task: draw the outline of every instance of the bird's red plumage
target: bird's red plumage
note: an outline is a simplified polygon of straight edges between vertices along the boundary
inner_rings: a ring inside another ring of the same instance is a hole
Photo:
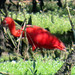
[[[42,28],[37,26],[32,26],[30,25],[29,26],[27,25],[27,28],[26,28],[26,34],[27,34],[27,37],[30,44],[32,45],[32,49],[34,51],[38,46],[39,48],[46,48],[46,49],[60,49],[60,50],[64,50],[65,51],[65,46],[62,41],[59,40],[56,36],[53,35],[49,32],[48,31]],[[16,28],[15,28],[15,24],[12,18],[8,17],[4,19],[3,23],[4,23],[4,21],[6,21],[6,23],[2,25],[8,24],[9,29],[12,35],[16,37],[19,37],[21,34],[22,29],[21,30],[16,30]],[[23,31],[23,35],[22,36],[24,37],[24,31]],[[11,21],[11,22],[10,21]],[[12,25],[13,25],[13,26]],[[12,27],[12,28],[11,27]]]

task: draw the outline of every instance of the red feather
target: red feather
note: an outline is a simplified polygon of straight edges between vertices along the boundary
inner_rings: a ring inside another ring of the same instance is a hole
[[[40,27],[36,26],[32,25],[34,26],[28,25],[27,24],[26,32],[29,43],[30,44],[32,45],[32,50],[34,51],[37,47],[41,48],[50,49],[59,49],[65,51],[66,51],[65,46],[62,41],[60,41],[57,37],[53,35],[48,31]],[[3,26],[7,26],[7,24],[12,35],[16,37],[20,37],[22,30],[23,29],[19,30],[16,30],[14,20],[12,18],[8,17],[6,17],[3,21]],[[22,36],[24,37],[24,30]]]

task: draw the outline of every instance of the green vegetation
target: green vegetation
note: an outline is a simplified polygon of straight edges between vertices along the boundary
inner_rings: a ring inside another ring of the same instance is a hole
[[[44,12],[41,11],[36,13],[27,13],[32,11],[32,5],[28,5],[28,7],[25,5],[24,7],[26,8],[22,11],[17,12],[15,11],[8,11],[8,15],[10,18],[12,14],[12,18],[23,22],[25,19],[26,18],[27,20],[27,24],[30,17],[31,15],[32,21],[32,25],[36,25],[44,28],[49,28],[50,32],[53,34],[58,34],[60,35],[66,33],[67,35],[67,32],[71,30],[71,26],[68,18],[67,12],[65,8],[60,8],[60,10],[56,3],[55,4],[47,2],[43,8]],[[11,75],[45,75],[43,74],[50,75],[54,75],[54,73],[58,72],[56,71],[60,69],[64,62],[65,61],[60,60],[62,59],[57,58],[56,60],[52,59],[52,56],[42,58],[42,56],[41,58],[37,52],[36,57],[36,61],[35,61],[31,59],[30,61],[30,59],[26,61],[23,61],[23,59],[19,59],[18,61],[11,60],[13,61],[7,61],[10,59],[8,58],[7,57],[2,59],[0,59],[0,72],[5,73],[7,73]],[[71,10],[73,9],[70,10],[72,15],[72,19],[74,26],[75,24],[75,18],[74,11],[72,11]],[[74,66],[71,71],[71,75],[75,75],[75,66]],[[66,41],[66,43],[70,41],[71,40],[73,39],[68,39],[68,36],[65,41]],[[22,28],[21,27],[20,25],[16,23],[16,27],[18,28]],[[58,37],[62,40],[64,40],[65,37],[64,36],[60,37],[60,36]],[[37,6],[38,4],[37,8],[38,10],[36,11],[39,11],[40,10],[39,5],[38,3]],[[72,7],[71,8],[75,8],[74,5],[73,7],[71,3],[68,5]],[[59,54],[62,52],[58,51]],[[68,52],[71,49],[67,47],[69,49]],[[5,59],[5,63],[4,60],[4,59]],[[1,73],[0,75],[2,75]],[[71,43],[70,44],[71,46]]]
[[[75,75],[75,66],[74,66],[71,71],[71,74],[74,75]]]
[[[37,60],[36,61],[32,61],[28,60],[29,61],[23,61],[21,58],[21,60],[17,62],[15,61],[9,62],[9,61],[2,63],[0,63],[0,72],[4,72],[16,75],[34,75],[32,74],[36,71],[35,75],[44,75],[42,74],[53,75],[56,71],[57,73],[58,68],[59,70],[61,66],[62,66],[63,62],[59,60],[59,59],[55,61],[56,60],[52,60],[52,59],[48,57],[49,58],[41,58],[43,59],[37,58]]]
[[[71,26],[67,15],[63,15],[61,18],[59,15],[53,15],[53,24],[52,21],[52,17],[51,19],[52,15],[51,16],[50,12],[46,13],[43,13],[39,14],[41,13],[32,14],[34,13],[30,14],[26,13],[24,18],[24,15],[20,12],[18,15],[18,16],[17,20],[24,21],[25,17],[28,21],[28,19],[30,16],[31,14],[32,20],[32,25],[36,25],[44,28],[49,28],[52,34],[53,33],[58,33],[63,34],[65,32],[69,31],[71,28]],[[16,18],[16,14],[12,13],[14,14],[13,16],[14,20]],[[73,18],[74,19],[75,21],[75,18]]]
[[[60,69],[64,62],[58,59],[59,60],[54,60],[49,57],[48,58],[46,57],[41,59],[40,57],[35,60],[37,61],[32,60],[34,61],[29,60],[27,61],[22,60],[22,59],[18,61],[13,61],[9,62],[9,61],[2,63],[0,63],[0,72],[5,73],[7,73],[11,75],[45,75],[43,74],[50,75],[54,75],[54,73],[58,72],[56,71]],[[71,75],[74,75],[75,73],[75,67],[73,67],[71,73]]]
[[[11,61],[13,62],[6,61],[8,62],[0,63],[0,72],[11,73],[9,74],[20,75],[33,75],[35,72],[35,75],[41,75],[45,74],[50,75],[54,75],[54,73],[56,73],[58,69],[61,69],[59,68],[63,65],[63,61],[58,60],[60,59],[56,60],[57,61],[47,58],[45,58],[39,59],[40,57],[37,59],[36,60],[35,65],[36,63],[35,69],[33,65],[34,61],[29,61],[31,60],[25,61],[21,60],[17,62]],[[65,31],[67,34],[67,30],[68,32],[71,28],[71,26],[67,15],[65,15],[59,16],[58,14],[54,13],[51,14],[50,10],[49,12],[45,13],[41,12],[41,13],[32,14],[34,13],[30,14],[29,15],[26,11],[25,16],[24,18],[24,14],[21,12],[19,12],[17,16],[17,20],[24,21],[25,17],[26,18],[28,22],[28,20],[30,16],[31,15],[32,19],[32,25],[36,25],[44,28],[49,28],[51,33],[58,34],[56,33],[61,34],[63,34]],[[75,71],[75,67],[73,67],[71,73],[73,75],[75,74],[74,69]],[[12,14],[13,14],[13,19],[16,19],[16,15],[14,11]],[[11,12],[9,12],[9,16],[11,16]],[[75,19],[75,18],[74,16],[73,19],[73,23]],[[59,12],[61,12],[60,10]],[[43,60],[45,59],[45,61]]]

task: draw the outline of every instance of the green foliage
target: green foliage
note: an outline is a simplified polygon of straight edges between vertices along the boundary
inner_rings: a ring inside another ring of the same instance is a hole
[[[41,13],[43,14],[36,13],[38,14],[34,15],[32,13],[32,23],[33,25],[37,25],[42,27],[45,28],[49,28],[52,34],[53,33],[58,33],[62,34],[62,33],[67,31],[71,29],[71,27],[67,16],[63,15],[63,17],[59,17],[58,15],[53,16],[54,23],[52,23],[51,18],[51,14],[47,14]]]
[[[32,20],[32,25],[36,25],[44,28],[49,28],[51,33],[58,33],[63,34],[65,32],[69,31],[71,28],[71,26],[67,15],[63,15],[61,18],[60,16],[55,14],[56,13],[50,14],[52,12],[47,12],[49,13],[40,13],[42,14],[38,13],[34,14],[33,13],[31,14]],[[18,16],[17,19],[23,21],[25,19],[23,14],[22,13],[21,11],[19,14],[18,12]],[[30,14],[26,13],[25,18],[26,16],[27,22],[30,16]],[[13,16],[14,20],[16,17],[16,16],[14,13]],[[53,16],[53,23],[51,17]],[[75,20],[74,16],[73,19],[74,20]]]
[[[26,6],[26,11],[28,12],[32,12],[33,5],[31,3],[27,5]]]
[[[26,5],[23,7],[25,8],[22,13],[22,9],[20,12],[15,13],[15,11],[11,12],[8,11],[8,16],[9,14],[10,18],[12,13],[12,18],[15,19],[22,21],[24,21],[25,18],[26,18],[28,22],[28,20],[31,14],[32,20],[32,25],[36,25],[44,28],[49,28],[50,32],[55,34],[59,33],[57,34],[63,34],[65,31],[67,34],[67,30],[68,32],[71,28],[71,27],[68,17],[66,9],[62,8],[64,9],[58,9],[58,7],[56,3],[53,3],[55,4],[49,2],[44,4],[46,5],[43,7],[44,12],[45,11],[49,11],[44,13],[43,11],[42,13],[42,11],[35,14],[32,13],[30,14],[26,12],[30,12],[32,11],[32,7],[31,3],[30,5]],[[58,68],[59,70],[63,63],[63,62],[58,59],[59,60],[52,60],[52,59],[48,57],[49,58],[44,57],[46,58],[41,58],[41,60],[39,56],[36,60],[37,61],[29,61],[31,60],[25,61],[21,60],[17,62],[14,61],[10,62],[9,61],[2,63],[0,63],[0,68],[0,72],[5,72],[10,73],[16,75],[42,75],[46,74],[48,75],[52,75],[57,72]],[[72,19],[74,26],[75,24],[75,19],[74,12],[71,11],[73,15]],[[74,69],[75,71],[75,67],[73,67],[71,73],[73,75],[75,74]],[[38,11],[40,10],[39,5],[39,3],[37,7]],[[20,28],[20,26],[16,23],[17,28]],[[5,61],[2,59],[0,59],[0,62],[1,62]],[[9,59],[7,58],[4,59],[7,60]],[[68,39],[67,40],[69,43]],[[24,15],[25,13],[25,16]],[[11,58],[12,60],[12,57]]]
[[[49,11],[54,11],[58,9],[58,6],[56,2],[50,1],[48,1],[44,3],[44,5],[43,10],[46,11],[51,10]]]
[[[26,61],[22,60],[22,59],[17,62],[13,60],[12,62],[6,61],[8,62],[0,63],[0,72],[11,73],[9,74],[20,75],[45,75],[43,74],[50,75],[54,75],[54,73],[58,72],[56,71],[60,69],[63,64],[63,61],[61,61],[58,59],[59,60],[54,60],[49,57],[47,58],[48,57],[43,58],[39,58],[39,57],[35,60],[37,61],[32,61],[30,60]],[[75,71],[75,67],[73,67],[71,73],[73,75],[75,74],[74,69]]]
[[[37,75],[42,74],[40,75],[47,74],[47,75],[54,74],[62,65],[64,63],[59,60],[55,61],[56,60],[49,59],[47,62],[47,57],[45,61],[43,61],[38,58],[37,59],[36,61],[29,61],[31,60],[25,61],[21,60],[17,62],[15,61],[9,62],[9,61],[2,63],[0,63],[0,72],[4,72],[16,75]]]
[[[72,66],[71,75],[75,75],[75,65],[73,68]]]
[[[35,69],[36,65],[35,61],[36,62],[34,59],[33,64],[33,69],[29,68],[33,75],[37,75],[37,70]]]

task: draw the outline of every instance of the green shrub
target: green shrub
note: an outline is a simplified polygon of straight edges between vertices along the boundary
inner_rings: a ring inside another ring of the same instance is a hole
[[[12,74],[16,75],[14,74],[19,75],[40,75],[41,73],[41,75],[45,74],[49,75],[52,74],[53,75],[56,71],[57,73],[57,71],[62,65],[64,63],[59,60],[56,61],[46,57],[44,58],[40,59],[42,58],[37,58],[36,61],[29,61],[31,60],[25,61],[21,60],[17,62],[15,61],[9,62],[9,61],[2,63],[0,63],[0,72],[3,72]]]
[[[52,1],[48,2],[45,2],[44,5],[43,10],[46,11],[51,10],[49,11],[54,11],[58,9],[58,6],[56,2],[50,2]]]

